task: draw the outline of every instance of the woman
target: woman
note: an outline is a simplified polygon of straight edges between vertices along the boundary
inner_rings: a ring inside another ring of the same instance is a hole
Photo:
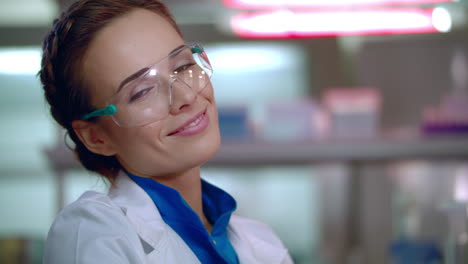
[[[216,107],[210,78],[212,71],[208,58],[201,45],[187,45],[183,40],[179,29],[165,6],[156,0],[83,0],[75,3],[54,22],[53,28],[46,38],[40,75],[53,118],[67,130],[76,145],[75,151],[83,166],[104,176],[112,183],[108,195],[88,191],[60,213],[49,231],[44,258],[45,263],[266,263],[293,263],[281,242],[266,225],[230,214],[236,209],[236,201],[228,194],[200,179],[200,166],[207,161],[218,151],[220,140]]]

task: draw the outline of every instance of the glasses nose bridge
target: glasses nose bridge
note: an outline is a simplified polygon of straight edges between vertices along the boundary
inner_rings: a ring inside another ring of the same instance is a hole
[[[196,98],[197,94],[197,93],[190,84],[186,83],[183,79],[180,79],[178,74],[174,74],[170,76],[169,95],[169,111],[173,111],[170,109],[173,109],[177,105],[174,93],[177,97],[177,102],[181,103],[179,101],[184,102],[181,104],[192,104],[192,101]],[[178,89],[176,93],[174,89]]]
[[[175,74],[170,74],[169,77],[169,83],[168,87],[169,93],[169,110],[172,107],[173,103],[173,86],[175,81],[176,83],[177,79],[177,75]]]
[[[160,88],[158,89],[167,89],[169,98],[168,97],[169,102],[169,106],[171,106],[173,103],[173,95],[172,88],[173,84],[177,79],[177,74],[175,73],[165,72],[160,70],[157,72],[159,72],[157,80],[158,83]]]

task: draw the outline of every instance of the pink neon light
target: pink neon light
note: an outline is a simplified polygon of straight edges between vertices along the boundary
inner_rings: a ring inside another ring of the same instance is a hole
[[[223,0],[225,6],[232,8],[243,9],[260,9],[283,8],[312,7],[338,7],[372,5],[404,5],[427,4],[433,4],[447,2],[455,2],[458,0]]]
[[[356,35],[397,34],[428,33],[433,33],[438,32],[433,25],[432,18],[433,9],[413,9],[389,9],[362,11],[312,12],[300,12],[284,11],[245,13],[232,17],[231,24],[234,32],[241,37],[250,38],[294,38],[323,36]]]

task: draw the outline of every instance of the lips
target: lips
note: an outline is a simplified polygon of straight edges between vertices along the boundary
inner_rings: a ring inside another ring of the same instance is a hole
[[[173,131],[168,134],[168,136],[176,135],[177,134],[181,134],[186,131],[194,130],[196,130],[192,132],[196,132],[198,126],[200,126],[203,120],[206,119],[206,109],[196,115],[192,118],[187,121],[182,125]],[[192,134],[194,133],[189,133]]]

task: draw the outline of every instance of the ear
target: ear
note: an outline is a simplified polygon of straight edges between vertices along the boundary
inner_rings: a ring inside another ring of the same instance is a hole
[[[94,153],[106,156],[111,156],[116,154],[116,152],[111,141],[107,136],[104,130],[97,124],[88,121],[80,120],[73,120],[72,123],[72,127],[74,131],[81,141],[87,148],[90,151]]]

